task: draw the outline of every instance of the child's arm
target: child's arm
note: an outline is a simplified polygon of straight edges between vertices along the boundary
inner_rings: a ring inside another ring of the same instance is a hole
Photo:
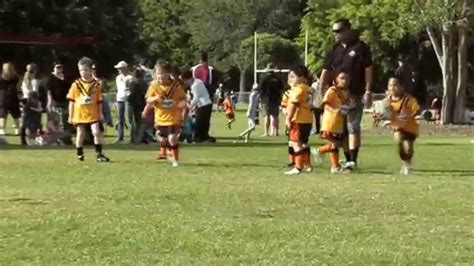
[[[68,122],[69,124],[73,124],[73,120],[74,108],[74,102],[70,101],[69,104],[68,108],[69,114]]]
[[[146,118],[148,114],[153,107],[152,105],[148,104],[147,104],[144,109],[142,113],[142,118]]]
[[[294,115],[295,114],[297,105],[295,103],[291,103],[291,101],[288,105],[286,120],[286,125],[289,129],[291,125],[291,120]]]
[[[324,110],[329,112],[336,113],[340,112],[340,109],[331,107],[328,103],[325,103],[324,106]]]

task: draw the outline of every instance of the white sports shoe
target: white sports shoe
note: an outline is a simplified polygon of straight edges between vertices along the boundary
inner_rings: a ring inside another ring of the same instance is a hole
[[[302,172],[309,173],[311,173],[313,170],[312,166],[307,166],[303,168]]]
[[[342,169],[348,171],[352,171],[356,170],[357,166],[355,162],[349,161],[347,162],[346,162],[342,168],[344,168]]]
[[[178,167],[179,165],[177,161],[172,161],[172,167]]]
[[[330,173],[333,174],[338,174],[342,173],[343,169],[340,167],[333,167],[332,169],[331,167]]]
[[[0,136],[5,136],[5,130],[4,129],[0,129]]]
[[[315,163],[320,164],[322,164],[323,160],[323,155],[324,154],[320,153],[319,149],[315,148],[311,148],[311,153],[314,159]]]
[[[411,167],[409,165],[405,165],[405,164],[401,167],[400,174],[402,175],[406,175],[404,176],[410,175],[411,171]]]
[[[299,171],[296,167],[284,173],[286,175],[299,175],[301,173],[300,169]]]

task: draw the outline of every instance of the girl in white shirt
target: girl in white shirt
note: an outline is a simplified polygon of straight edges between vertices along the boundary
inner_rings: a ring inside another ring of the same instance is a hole
[[[30,92],[38,92],[39,90],[39,81],[36,77],[37,69],[36,64],[32,63],[31,63],[27,65],[26,69],[21,86],[22,94],[22,99],[26,100],[30,94]]]

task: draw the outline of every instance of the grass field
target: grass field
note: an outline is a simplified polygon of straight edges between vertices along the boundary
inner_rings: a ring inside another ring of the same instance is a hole
[[[114,161],[109,164],[95,164],[92,147],[86,150],[86,162],[76,162],[73,148],[24,148],[14,145],[0,147],[0,265],[37,264],[45,265],[94,264],[144,265],[149,264],[183,265],[196,264],[200,265],[269,264],[292,265],[325,264],[341,265],[396,264],[408,265],[447,264],[472,264],[474,260],[474,144],[467,137],[423,136],[417,141],[414,174],[407,177],[398,175],[399,163],[391,135],[366,134],[360,161],[360,173],[347,175],[330,175],[327,162],[312,173],[293,177],[284,176],[286,157],[285,138],[255,138],[253,144],[232,144],[232,138],[247,124],[240,113],[234,130],[228,130],[221,115],[215,119],[213,130],[219,141],[216,145],[182,145],[182,163],[178,169],[172,169],[169,164],[155,162],[156,146],[106,145],[105,152]],[[321,139],[312,137],[312,144],[322,144]],[[17,143],[17,138],[9,137],[10,143]]]

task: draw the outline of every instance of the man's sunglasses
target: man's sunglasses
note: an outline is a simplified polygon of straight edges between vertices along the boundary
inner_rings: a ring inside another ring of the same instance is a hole
[[[346,29],[345,28],[341,28],[339,29],[334,29],[332,32],[336,34],[337,33],[342,33],[346,31]]]

